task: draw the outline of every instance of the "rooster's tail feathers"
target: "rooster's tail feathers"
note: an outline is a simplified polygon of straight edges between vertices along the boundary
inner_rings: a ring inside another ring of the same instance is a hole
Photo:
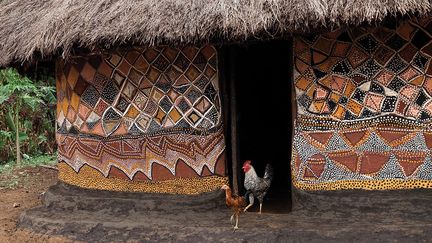
[[[273,178],[273,167],[269,164],[267,164],[265,169],[264,178],[264,179],[269,181],[271,182]]]

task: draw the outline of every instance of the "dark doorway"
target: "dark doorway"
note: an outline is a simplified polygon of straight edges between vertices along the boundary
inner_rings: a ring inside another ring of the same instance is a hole
[[[243,186],[244,174],[241,168],[244,160],[251,160],[254,167],[259,177],[263,176],[266,164],[271,163],[274,169],[274,178],[266,200],[263,204],[263,211],[275,213],[289,212],[291,205],[291,177],[290,163],[291,159],[292,117],[291,95],[292,71],[291,64],[292,50],[290,41],[261,41],[235,46],[232,53],[235,71],[235,92],[237,111],[237,135],[238,171],[239,185],[241,194],[245,192]],[[258,210],[258,202],[252,210]]]

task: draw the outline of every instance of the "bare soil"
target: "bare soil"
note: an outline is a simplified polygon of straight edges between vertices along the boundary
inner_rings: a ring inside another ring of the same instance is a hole
[[[16,223],[21,213],[28,209],[41,205],[41,196],[47,189],[50,186],[57,182],[57,171],[41,167],[30,167],[11,171],[13,172],[0,175],[0,242],[30,242],[34,243],[39,242],[51,242],[55,243],[76,242],[65,238],[41,234],[38,234],[28,230],[17,229]]]

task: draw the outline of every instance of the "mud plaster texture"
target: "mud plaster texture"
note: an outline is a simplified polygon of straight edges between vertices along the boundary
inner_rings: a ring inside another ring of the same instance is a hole
[[[432,191],[422,190],[377,192],[373,191],[347,191],[331,193],[303,193],[296,191],[294,196],[311,201],[307,204],[295,201],[294,210],[288,214],[274,214],[264,209],[262,216],[252,211],[241,215],[239,231],[233,232],[229,220],[230,212],[223,204],[223,195],[219,192],[209,193],[194,197],[188,196],[169,195],[159,196],[147,194],[117,193],[83,190],[57,183],[43,197],[43,206],[29,210],[21,215],[18,224],[20,228],[30,228],[36,232],[53,235],[62,235],[74,240],[89,242],[212,242],[320,242],[324,241],[339,242],[361,241],[376,242],[390,241],[395,242],[413,242],[426,241],[432,232],[432,220],[429,216],[432,212],[429,206],[432,201]],[[267,204],[272,203],[268,199]]]

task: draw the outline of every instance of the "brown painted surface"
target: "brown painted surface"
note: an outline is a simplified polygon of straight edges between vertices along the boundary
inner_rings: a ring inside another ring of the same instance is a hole
[[[370,174],[378,172],[389,159],[391,155],[378,152],[365,152],[363,157],[361,158],[360,167],[360,173],[363,174]]]
[[[422,165],[425,160],[427,153],[423,152],[396,152],[395,155],[398,162],[402,167],[404,171],[406,176],[409,176],[413,174],[420,165]]]
[[[325,133],[321,133],[322,132],[318,133],[309,133],[308,135],[323,145],[326,145],[330,138],[333,134],[332,132]]]
[[[396,140],[400,139],[409,134],[409,132],[407,131],[394,131],[378,130],[378,134],[389,144]]]
[[[311,178],[320,177],[323,171],[324,171],[325,163],[314,163],[312,164],[308,164],[308,167],[310,168],[305,168],[305,172],[304,177],[307,178]]]
[[[316,154],[312,156],[311,156],[308,161],[313,162],[325,162],[325,157],[321,154]]]
[[[422,163],[423,161],[420,162],[416,161],[404,161],[398,160],[399,164],[403,167],[404,172],[406,176],[411,176],[417,169]]]
[[[153,181],[157,181],[173,179],[175,178],[173,174],[165,167],[157,163],[153,163],[152,166],[152,179]]]
[[[401,50],[399,54],[404,60],[410,62],[412,58],[413,58],[417,51],[417,50],[410,42],[406,47]]]
[[[133,180],[134,181],[146,181],[150,180],[145,174],[139,171],[134,175]]]
[[[334,153],[330,153],[329,156],[330,159],[344,166],[350,170],[350,171],[355,172],[357,171],[358,161],[358,156],[356,153],[352,152],[353,153],[346,154]]]
[[[225,150],[219,157],[216,163],[215,168],[215,173],[216,175],[220,175],[222,176],[226,175],[225,169],[226,167],[226,163]]]
[[[209,176],[213,175],[210,170],[209,170],[207,166],[204,166],[202,172],[201,171],[201,176],[206,177],[204,176]]]
[[[191,167],[186,164],[185,163],[183,160],[179,159],[176,166],[176,177],[189,178],[197,177],[198,175]]]
[[[128,176],[121,170],[114,166],[112,166],[109,172],[108,177],[109,178],[118,178],[122,179],[129,180]]]
[[[349,141],[352,146],[356,146],[364,137],[367,133],[366,131],[359,131],[355,132],[350,132],[342,133],[343,136]]]
[[[294,161],[295,169],[296,172],[299,172],[299,167],[301,163],[301,161],[299,157],[300,156],[296,156]]]
[[[427,147],[430,149],[432,148],[432,133],[425,132],[423,135],[424,135]]]

